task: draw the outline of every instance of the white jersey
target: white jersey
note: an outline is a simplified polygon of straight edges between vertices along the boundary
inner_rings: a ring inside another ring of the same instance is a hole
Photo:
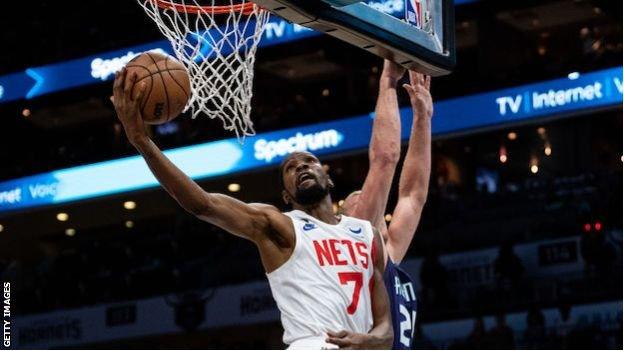
[[[326,331],[335,331],[346,330],[358,333],[368,333],[373,325],[371,294],[373,271],[373,229],[369,222],[343,215],[339,223],[334,225],[323,222],[299,210],[284,213],[292,219],[296,238],[295,247],[291,256],[283,265],[267,275],[274,298],[281,313],[281,321],[285,331],[283,341],[292,348],[299,349],[307,348],[316,349],[337,347],[325,343]]]

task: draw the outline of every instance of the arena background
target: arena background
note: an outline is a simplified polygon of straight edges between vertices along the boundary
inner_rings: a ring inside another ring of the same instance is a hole
[[[605,0],[501,1],[456,1],[458,65],[454,74],[433,80],[434,116],[433,168],[427,205],[405,263],[419,288],[417,348],[622,348],[622,2]],[[146,175],[146,168],[126,140],[109,100],[113,72],[134,53],[153,48],[168,50],[159,33],[134,1],[115,2],[96,0],[84,2],[39,1],[20,12],[1,11],[2,51],[0,62],[0,280],[11,283],[11,348],[282,348],[279,316],[253,244],[231,236],[186,214]],[[310,140],[336,182],[335,201],[361,186],[368,162],[366,152],[381,60],[335,39],[297,28],[276,19],[268,28],[258,53],[252,114],[259,135],[246,141],[243,154],[235,151],[236,140],[212,120],[184,116],[152,130],[153,138],[162,149],[179,149],[170,154],[208,190],[229,193],[245,201],[281,204],[275,170],[279,139]],[[403,7],[402,0],[384,0],[376,5],[400,17]],[[232,162],[214,166],[209,157],[217,152],[231,156]],[[407,95],[400,93],[401,107],[408,107]],[[404,110],[404,121],[409,124],[409,110]]]

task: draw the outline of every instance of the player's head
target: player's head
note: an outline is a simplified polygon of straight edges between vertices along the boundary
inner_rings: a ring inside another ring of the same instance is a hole
[[[361,192],[361,190],[356,190],[351,193],[345,198],[343,203],[342,204],[339,209],[340,214],[351,215],[351,212],[358,202],[360,198]]]
[[[333,186],[333,183],[328,174],[318,159],[312,154],[308,152],[294,152],[285,158],[282,162],[279,169],[280,173],[280,178],[283,190],[282,193],[284,201],[288,204],[298,204],[304,206],[309,206],[318,203],[326,197]]]

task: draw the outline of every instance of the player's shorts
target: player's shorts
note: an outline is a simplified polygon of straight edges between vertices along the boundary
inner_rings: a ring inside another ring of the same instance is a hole
[[[320,336],[318,337],[310,337],[296,340],[289,345],[288,349],[291,350],[336,350],[340,348],[334,344],[326,343],[326,336]]]

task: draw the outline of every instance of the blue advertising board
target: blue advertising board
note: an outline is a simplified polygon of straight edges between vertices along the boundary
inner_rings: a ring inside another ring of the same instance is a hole
[[[173,55],[173,51],[168,41],[162,40],[156,42],[106,53],[44,66],[29,68],[21,72],[0,76],[0,103],[21,99],[31,99],[42,95],[114,79],[114,73],[120,69],[133,58],[140,53],[145,51],[154,50]],[[260,45],[265,46],[276,45],[320,34],[307,28],[297,25],[290,24],[276,17],[272,17],[266,28]]]
[[[480,94],[435,102],[432,130],[434,136],[492,126],[498,126],[530,119],[618,105],[622,105],[622,67],[608,69],[580,75],[574,79],[565,78]],[[297,150],[308,150],[320,156],[347,152],[367,148],[369,143],[373,113],[339,120],[266,133],[247,138],[243,146],[234,138],[169,150],[164,153],[192,179],[203,179],[275,165],[286,155]],[[57,204],[154,187],[159,185],[140,156],[134,156],[115,160],[59,170],[0,183],[0,212]],[[411,127],[412,113],[410,108],[401,108],[402,140],[408,139]]]
[[[168,41],[162,40],[155,42],[91,56],[43,66],[29,68],[23,71],[0,76],[0,104],[21,99],[31,99],[42,95],[101,82],[113,79],[114,73],[122,67],[136,55],[142,52],[150,50],[160,50],[169,54],[174,54]],[[259,45],[263,47],[287,43],[321,34],[305,27],[294,24],[275,16],[271,16]],[[399,17],[404,15],[404,0],[371,0],[366,3],[378,10]],[[460,5],[478,1],[476,0],[456,0],[455,4]]]

